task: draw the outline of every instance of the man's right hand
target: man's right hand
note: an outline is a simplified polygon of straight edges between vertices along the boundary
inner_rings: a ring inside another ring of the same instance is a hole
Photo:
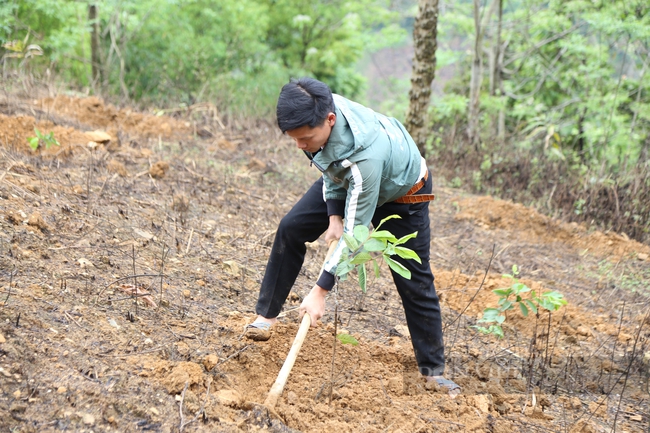
[[[304,299],[299,308],[300,314],[300,319],[306,313],[310,314],[312,328],[317,326],[317,322],[323,315],[325,311],[326,297],[328,291],[317,285],[315,285]]]

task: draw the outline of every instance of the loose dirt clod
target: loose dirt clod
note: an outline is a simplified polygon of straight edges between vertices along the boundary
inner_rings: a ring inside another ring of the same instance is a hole
[[[41,231],[45,231],[48,229],[48,225],[45,222],[42,216],[39,212],[34,212],[29,218],[27,223],[31,226],[35,227],[41,230]]]
[[[112,173],[116,173],[125,178],[128,174],[126,167],[120,162],[114,159],[111,160],[107,162],[107,170]]]
[[[149,173],[153,178],[158,179],[163,178],[168,170],[169,170],[169,163],[165,161],[158,161],[151,166],[149,170]]]
[[[86,135],[89,141],[96,142],[96,143],[105,144],[112,140],[113,138],[108,134],[106,132],[97,130],[97,131],[86,132]]]
[[[201,382],[203,377],[203,370],[201,366],[193,362],[181,362],[172,369],[172,371],[161,381],[170,394],[178,394],[182,392],[187,382],[190,386],[195,385]]]

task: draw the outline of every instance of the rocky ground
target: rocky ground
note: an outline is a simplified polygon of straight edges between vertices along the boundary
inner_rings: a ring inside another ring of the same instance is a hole
[[[272,415],[259,408],[276,377],[299,327],[294,309],[316,280],[326,249],[322,240],[309,246],[307,260],[286,306],[286,314],[268,342],[253,342],[241,337],[244,326],[254,320],[254,305],[277,223],[319,174],[272,124],[222,120],[216,107],[205,104],[176,112],[141,113],[112,106],[95,97],[5,95],[0,101],[0,430],[22,432],[77,431],[170,431],[453,432],[643,432],[649,430],[650,292],[650,247],[616,233],[602,233],[580,225],[553,220],[519,204],[466,194],[437,179],[436,200],[432,205],[432,263],[443,308],[448,365],[447,374],[464,388],[461,395],[452,401],[444,391],[428,385],[416,374],[414,358],[399,299],[385,268],[364,295],[352,280],[342,282],[330,299],[322,325],[310,331]],[[517,311],[509,312],[502,339],[478,333],[473,327],[485,307],[497,305],[493,290],[512,284],[501,276],[517,264],[522,282],[539,292],[559,290],[570,303],[558,311],[524,317]],[[59,145],[42,142],[36,151],[28,147],[35,128],[45,134],[52,132]],[[353,335],[360,344],[343,344],[334,337],[336,305],[336,331]]]

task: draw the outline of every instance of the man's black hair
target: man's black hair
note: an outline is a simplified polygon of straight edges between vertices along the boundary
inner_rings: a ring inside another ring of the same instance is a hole
[[[278,125],[282,132],[293,130],[306,125],[312,128],[322,125],[330,112],[335,112],[335,108],[332,93],[328,85],[315,79],[307,77],[297,79],[293,79],[288,83],[284,85],[280,93],[278,100],[276,112]]]

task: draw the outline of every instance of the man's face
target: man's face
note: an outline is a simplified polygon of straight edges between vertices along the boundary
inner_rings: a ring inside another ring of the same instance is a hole
[[[298,148],[312,153],[316,152],[326,145],[336,120],[336,115],[330,112],[322,125],[312,128],[307,125],[291,130],[286,131],[286,134],[293,138]]]

